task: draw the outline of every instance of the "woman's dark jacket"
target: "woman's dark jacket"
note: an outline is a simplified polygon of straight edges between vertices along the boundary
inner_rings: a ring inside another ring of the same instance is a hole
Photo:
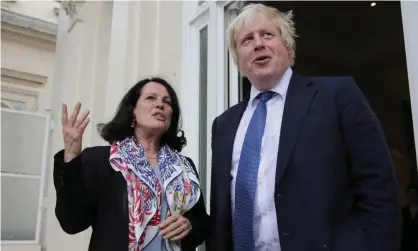
[[[92,226],[92,233],[89,247],[89,251],[128,251],[128,224],[129,220],[128,213],[127,188],[125,179],[120,172],[114,171],[109,162],[110,146],[97,146],[95,147],[87,148],[76,158],[67,163],[63,162],[64,150],[59,151],[54,157],[54,182],[57,199],[55,211],[58,220],[63,230],[69,234],[76,234]],[[182,215],[189,220],[192,226],[191,233],[181,241],[182,251],[192,251],[206,240],[208,232],[208,216],[204,205],[203,192],[195,206]],[[197,174],[194,164],[191,159],[187,158],[195,170]]]

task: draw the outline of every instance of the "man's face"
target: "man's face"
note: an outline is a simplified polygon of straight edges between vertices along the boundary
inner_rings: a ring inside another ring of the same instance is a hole
[[[251,24],[240,29],[236,33],[235,39],[236,37],[238,65],[241,71],[251,82],[257,89],[262,90],[271,89],[282,76],[286,70],[291,64],[291,60],[287,49],[284,44],[279,30],[275,24],[265,18],[261,17]]]

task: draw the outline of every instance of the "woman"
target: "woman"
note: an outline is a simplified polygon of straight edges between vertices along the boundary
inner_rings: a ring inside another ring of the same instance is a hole
[[[208,216],[205,210],[204,200],[200,188],[196,169],[191,159],[183,156],[180,152],[186,141],[180,128],[180,109],[175,91],[165,80],[158,78],[142,80],[132,87],[123,98],[114,117],[109,123],[98,125],[101,136],[111,145],[87,148],[82,151],[82,135],[89,122],[89,111],[79,116],[81,104],[77,104],[69,118],[67,114],[67,106],[63,105],[62,118],[64,141],[64,148],[54,156],[54,182],[57,194],[56,215],[63,230],[69,234],[76,234],[92,226],[92,230],[89,251],[192,251],[204,241],[208,232],[207,227]]]

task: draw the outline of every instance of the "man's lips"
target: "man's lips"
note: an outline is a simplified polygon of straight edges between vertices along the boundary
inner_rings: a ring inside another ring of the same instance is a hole
[[[254,63],[261,64],[265,63],[271,59],[271,57],[269,56],[260,56],[258,57],[253,61]]]

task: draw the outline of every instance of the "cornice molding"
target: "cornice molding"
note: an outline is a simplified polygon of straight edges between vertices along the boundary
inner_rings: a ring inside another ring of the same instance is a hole
[[[8,10],[2,9],[1,12],[1,22],[4,23],[19,27],[24,28],[35,31],[54,36],[56,36],[57,32],[57,24],[56,24],[39,19],[24,15],[14,12]]]
[[[13,83],[18,84],[35,87],[45,85],[47,81],[47,77],[40,75],[24,72],[13,70],[11,69],[1,68],[1,74],[2,80]]]
[[[56,24],[35,18],[19,14],[8,10],[2,9],[1,12],[1,20],[2,24],[1,28],[2,30],[23,35],[42,40],[55,43],[56,39],[57,26]]]

